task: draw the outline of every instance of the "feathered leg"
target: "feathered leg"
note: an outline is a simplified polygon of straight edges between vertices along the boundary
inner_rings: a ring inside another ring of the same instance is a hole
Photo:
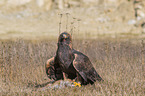
[[[63,72],[63,79],[66,80],[67,78],[67,74]]]
[[[79,73],[76,73],[77,77],[75,79],[74,86],[76,86],[81,87],[82,82],[82,78]]]

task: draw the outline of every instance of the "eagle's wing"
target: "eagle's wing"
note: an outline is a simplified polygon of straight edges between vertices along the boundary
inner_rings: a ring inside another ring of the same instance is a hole
[[[63,78],[63,75],[60,67],[55,64],[58,62],[55,62],[55,57],[51,57],[53,58],[48,59],[46,65],[45,64],[46,73],[48,77],[49,78],[55,80],[55,81]]]
[[[49,59],[48,59],[46,64],[45,65],[46,73],[48,77],[49,78],[55,80],[56,79],[55,76],[54,61],[54,57],[53,57]]]
[[[81,76],[86,83],[90,83],[93,84],[96,80],[100,81],[103,80],[96,71],[93,66],[88,57],[80,52],[79,52],[75,50],[73,51],[75,58],[73,61],[73,65],[76,70]]]

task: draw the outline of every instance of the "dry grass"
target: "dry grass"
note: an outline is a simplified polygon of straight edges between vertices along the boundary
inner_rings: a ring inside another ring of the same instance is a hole
[[[58,89],[52,90],[54,89],[48,89],[44,90],[39,88],[37,89],[30,85],[41,84],[46,82],[50,80],[46,77],[44,65],[47,59],[55,55],[57,41],[51,41],[47,40],[43,41],[27,41],[23,40],[7,41],[0,42],[0,79],[0,95],[7,95],[12,96],[21,95],[19,96],[36,95],[63,96],[80,96],[78,95],[85,96],[89,96],[102,95],[106,96],[110,95],[123,96],[121,95],[129,96],[136,95],[141,96],[145,95],[145,75],[144,66],[145,68],[144,61],[144,50],[145,48],[141,42],[137,43],[133,43],[132,41],[122,41],[115,39],[117,40],[75,40],[73,43],[75,49],[79,50],[89,56],[89,57],[97,71],[102,77],[105,81],[101,83],[96,82],[94,86],[89,85],[78,88],[70,88]]]

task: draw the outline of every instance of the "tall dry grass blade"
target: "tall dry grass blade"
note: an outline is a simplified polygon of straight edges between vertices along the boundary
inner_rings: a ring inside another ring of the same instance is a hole
[[[60,36],[61,30],[62,18],[63,14],[59,14],[60,16],[59,28],[59,34]]]
[[[67,13],[66,14],[66,32],[68,32],[68,25],[69,15],[71,14]]]

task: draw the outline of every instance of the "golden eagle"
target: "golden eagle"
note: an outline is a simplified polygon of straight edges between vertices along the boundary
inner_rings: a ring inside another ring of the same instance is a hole
[[[72,41],[70,33],[64,32],[62,33],[61,33],[58,39],[58,46],[56,54],[56,56],[48,60],[46,66],[46,72],[49,78],[55,80],[63,79],[68,78],[76,81],[79,82],[83,85],[90,84],[88,83],[93,84],[96,80],[100,81],[104,81],[103,80],[96,71],[93,66],[88,57],[82,53],[74,49],[73,49],[72,45]]]

